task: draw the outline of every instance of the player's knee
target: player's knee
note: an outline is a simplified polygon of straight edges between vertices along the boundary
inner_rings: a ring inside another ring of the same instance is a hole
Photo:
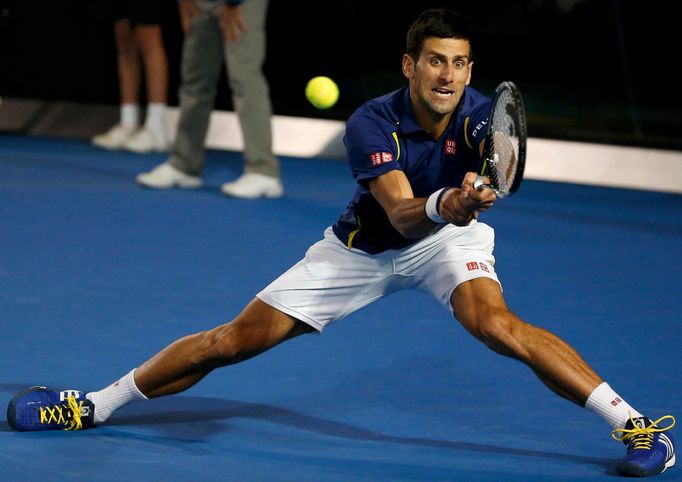
[[[200,338],[199,347],[196,354],[197,364],[213,367],[223,366],[234,362],[239,359],[240,355],[243,351],[238,332],[240,331],[232,322],[199,334]]]
[[[524,322],[519,319],[506,309],[498,308],[487,310],[477,322],[477,337],[490,348],[497,352],[507,356],[518,357],[521,345],[520,341],[520,337],[524,327]]]

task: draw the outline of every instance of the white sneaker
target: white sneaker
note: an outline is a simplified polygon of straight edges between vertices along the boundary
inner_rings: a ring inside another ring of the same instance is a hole
[[[175,168],[167,162],[159,165],[149,172],[140,174],[136,177],[137,183],[143,186],[156,189],[168,189],[176,187],[188,189],[198,188],[202,185],[202,181],[200,177],[189,175]]]
[[[277,178],[257,173],[245,173],[235,181],[223,184],[221,190],[225,195],[234,197],[254,199],[263,197],[270,198],[277,198],[283,196],[283,187],[281,181]]]
[[[154,131],[145,127],[136,132],[135,134],[126,141],[123,147],[133,152],[140,153],[159,152],[163,152],[167,151],[169,147],[169,143],[164,134],[165,133]]]
[[[106,149],[121,149],[129,139],[135,134],[135,130],[124,127],[120,124],[116,124],[105,133],[95,136],[91,140],[92,144],[98,147]]]

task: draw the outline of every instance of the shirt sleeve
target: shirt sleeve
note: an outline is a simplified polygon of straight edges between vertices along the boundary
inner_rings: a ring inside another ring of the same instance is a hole
[[[344,141],[352,174],[358,183],[365,185],[371,180],[392,170],[401,169],[398,160],[398,146],[392,132],[379,124],[377,120],[367,115],[356,115],[348,120],[344,137]]]
[[[485,138],[488,127],[488,120],[491,103],[489,99],[487,101],[479,103],[472,111],[469,117],[469,121],[465,126],[465,139],[470,148],[476,152],[478,152],[478,147]]]

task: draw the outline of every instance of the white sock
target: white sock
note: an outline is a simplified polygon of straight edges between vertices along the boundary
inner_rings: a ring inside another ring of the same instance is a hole
[[[614,429],[619,428],[623,428],[630,417],[635,418],[642,417],[642,414],[636,410],[627,403],[604,381],[591,394],[585,404],[585,408],[599,415],[612,425]]]
[[[94,422],[97,424],[106,421],[115,410],[128,403],[135,400],[148,399],[137,387],[134,380],[134,376],[135,368],[126,375],[109,386],[99,391],[87,393],[86,398],[92,401],[95,406]]]
[[[146,111],[146,116],[145,127],[154,132],[160,134],[165,134],[165,119],[166,105],[163,103],[148,103]]]
[[[140,109],[138,105],[134,103],[125,103],[120,105],[120,124],[125,128],[132,130],[137,130],[140,124]]]

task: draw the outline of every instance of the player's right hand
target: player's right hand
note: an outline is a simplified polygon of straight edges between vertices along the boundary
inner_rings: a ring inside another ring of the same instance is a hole
[[[452,188],[443,195],[439,209],[440,214],[443,219],[458,226],[465,226],[469,224],[471,220],[477,218],[479,212],[483,212],[492,207],[497,198],[494,192],[490,189],[484,189],[480,191],[473,188],[473,183],[476,178],[476,174],[471,172],[466,174],[461,188]]]

